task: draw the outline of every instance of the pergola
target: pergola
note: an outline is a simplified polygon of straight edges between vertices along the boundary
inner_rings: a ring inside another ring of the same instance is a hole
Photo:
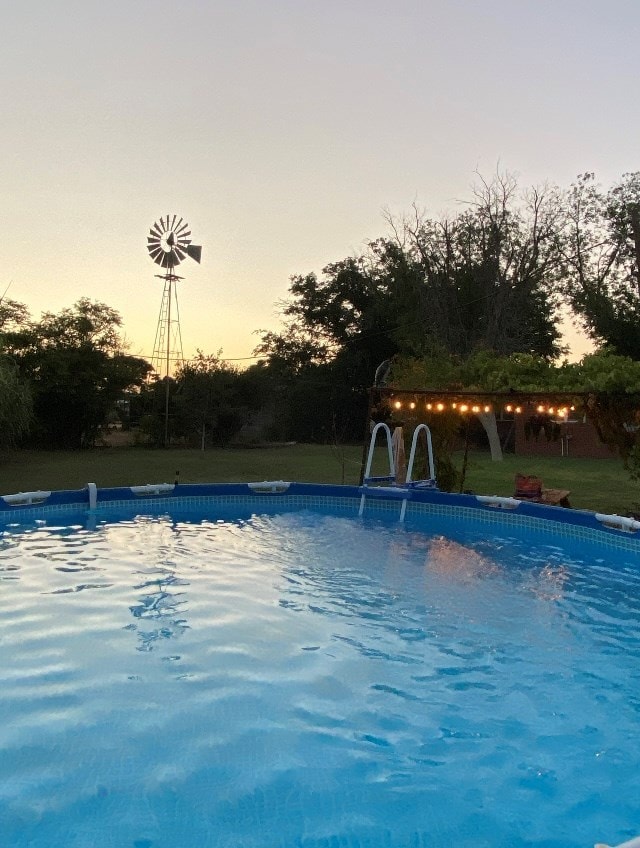
[[[617,393],[590,391],[523,391],[519,390],[487,391],[448,389],[401,389],[385,386],[370,387],[364,439],[363,463],[369,441],[370,423],[376,411],[383,407],[390,415],[397,414],[421,416],[454,413],[464,419],[494,415],[523,416],[550,416],[557,420],[568,420],[572,415],[585,416],[593,422],[602,440],[616,446],[623,455],[635,438],[640,426],[640,393]]]

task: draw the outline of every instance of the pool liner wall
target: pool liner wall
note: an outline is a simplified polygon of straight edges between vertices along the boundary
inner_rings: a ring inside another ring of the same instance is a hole
[[[284,492],[257,492],[244,483],[178,484],[171,492],[136,496],[129,487],[97,489],[96,513],[106,513],[115,508],[138,506],[144,514],[146,507],[167,507],[191,504],[220,503],[256,506],[279,503],[284,509],[328,506],[357,515],[363,490],[365,494],[365,515],[384,513],[386,517],[399,512],[402,493],[390,488],[373,491],[354,486],[302,483],[290,483]],[[442,515],[462,520],[478,520],[495,526],[527,528],[553,536],[577,538],[614,548],[640,553],[640,532],[630,532],[603,526],[591,512],[524,502],[515,509],[501,509],[482,503],[473,495],[447,493],[432,489],[407,492],[407,515]],[[73,510],[89,512],[89,487],[53,492],[43,503],[10,505],[0,499],[0,524],[9,525]]]

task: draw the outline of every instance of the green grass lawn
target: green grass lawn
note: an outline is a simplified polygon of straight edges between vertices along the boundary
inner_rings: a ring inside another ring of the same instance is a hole
[[[4,494],[39,489],[71,489],[84,487],[88,481],[101,487],[175,481],[177,471],[181,482],[241,482],[279,479],[310,482],[356,484],[359,478],[362,450],[357,446],[347,446],[338,450],[322,445],[295,445],[262,449],[158,450],[131,447],[103,448],[83,452],[11,451],[0,456],[0,492]],[[640,484],[632,482],[619,461],[606,459],[544,458],[506,456],[502,462],[492,463],[488,453],[471,453],[465,488],[479,494],[513,495],[515,472],[540,475],[546,486],[571,490],[570,502],[574,508],[625,514],[640,503]],[[379,458],[383,458],[383,449],[378,449]]]

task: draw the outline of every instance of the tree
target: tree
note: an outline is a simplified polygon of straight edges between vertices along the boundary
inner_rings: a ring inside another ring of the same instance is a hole
[[[555,286],[558,277],[560,253],[557,236],[562,219],[562,205],[557,191],[545,188],[520,192],[513,176],[497,174],[490,183],[480,177],[470,204],[458,215],[437,221],[425,217],[414,207],[413,214],[398,221],[388,218],[394,233],[393,251],[386,240],[379,249],[386,262],[411,268],[411,273],[401,275],[413,283],[414,293],[402,299],[409,311],[401,322],[409,329],[410,352],[419,355],[435,349],[466,357],[483,348],[501,355],[524,351],[552,358],[560,353],[558,322],[558,302]]]
[[[597,185],[593,173],[581,174],[566,195],[566,219],[562,241],[566,291],[573,308],[594,341],[607,344],[621,355],[640,360],[640,171],[623,175],[622,180],[606,193]]]
[[[286,409],[293,427],[312,408],[318,431],[326,435],[339,415],[344,417],[349,438],[359,438],[358,427],[366,408],[366,390],[372,383],[377,365],[396,354],[412,357],[455,355],[463,360],[483,349],[503,356],[520,351],[553,359],[560,351],[555,284],[560,269],[557,230],[561,223],[562,208],[556,191],[549,189],[519,193],[514,178],[498,175],[491,183],[481,180],[471,202],[461,214],[439,221],[430,220],[414,209],[413,215],[398,221],[387,215],[391,234],[370,243],[364,253],[324,267],[321,278],[313,274],[292,277],[289,298],[283,305],[284,329],[279,333],[265,333],[255,353],[264,355],[278,374],[288,397],[306,383],[306,403],[297,402]]]
[[[29,313],[25,305],[3,297],[0,301],[0,447],[12,447],[27,434],[32,423],[33,413],[33,399],[29,384],[22,378],[14,360],[5,353],[9,348],[7,340],[29,321]]]
[[[20,377],[18,369],[12,361],[4,356],[0,356],[0,448],[14,447],[18,440],[27,434],[32,421],[33,406],[31,394],[28,386]]]
[[[226,445],[247,421],[251,411],[259,408],[264,400],[260,382],[256,377],[255,369],[243,372],[220,359],[222,352],[206,355],[198,349],[196,358],[183,364],[176,373],[172,409],[172,435],[190,441],[197,441],[204,451],[206,443],[212,441],[222,446]]]
[[[30,319],[29,311],[25,305],[16,301],[3,297],[0,301],[0,333],[2,338],[15,332],[20,330]]]
[[[320,278],[315,274],[291,277],[291,298],[283,304],[284,328],[280,333],[264,332],[255,353],[266,357],[274,380],[274,399],[278,407],[277,419],[280,425],[280,437],[319,441],[335,441],[337,433],[341,439],[360,439],[367,404],[366,391],[380,362],[397,351],[398,347],[391,334],[387,281],[373,253],[330,264],[324,268]]]
[[[38,444],[50,447],[78,448],[92,445],[109,412],[125,390],[141,385],[151,367],[145,360],[125,354],[120,334],[121,318],[117,312],[105,304],[82,298],[73,307],[58,314],[44,313],[39,322],[29,322],[5,337],[5,342],[23,377],[28,380],[33,396],[34,420],[32,439]]]

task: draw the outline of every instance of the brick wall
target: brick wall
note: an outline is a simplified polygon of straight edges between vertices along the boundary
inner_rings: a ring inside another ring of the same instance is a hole
[[[578,458],[615,458],[617,453],[601,442],[593,425],[589,422],[577,421],[560,424],[560,438],[556,441],[548,441],[542,430],[537,437],[531,436],[527,439],[525,433],[526,416],[521,415],[516,417],[515,440],[515,454],[526,456],[553,456],[557,457],[566,456]]]

